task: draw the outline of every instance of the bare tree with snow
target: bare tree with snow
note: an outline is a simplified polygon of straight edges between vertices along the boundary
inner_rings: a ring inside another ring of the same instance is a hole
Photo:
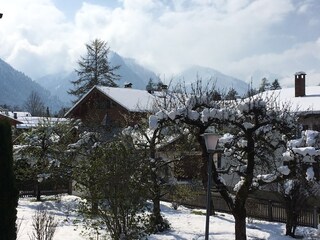
[[[280,106],[276,98],[273,95],[268,97],[259,95],[240,100],[223,101],[215,100],[212,94],[214,89],[205,87],[204,89],[198,81],[190,94],[185,90],[179,97],[174,107],[163,109],[157,113],[150,117],[150,127],[157,127],[159,123],[167,121],[175,122],[177,124],[187,124],[197,129],[197,138],[202,150],[203,162],[203,184],[207,183],[206,178],[207,159],[208,155],[204,142],[201,135],[213,127],[221,133],[228,133],[228,139],[224,138],[224,152],[223,157],[227,162],[227,166],[222,170],[213,165],[212,172],[213,180],[218,190],[230,209],[235,219],[235,230],[236,240],[246,240],[246,202],[249,194],[257,189],[262,185],[281,180],[283,179],[284,175],[289,173],[285,167],[277,167],[276,160],[280,160],[281,154],[285,149],[286,140],[283,136],[292,137],[296,126],[295,122],[296,118],[294,114],[291,114],[289,106]],[[224,174],[234,174],[239,177],[239,182],[235,185],[232,192],[227,186],[222,176]]]

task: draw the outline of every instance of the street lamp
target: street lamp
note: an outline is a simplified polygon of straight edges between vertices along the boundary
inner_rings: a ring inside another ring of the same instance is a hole
[[[205,240],[208,240],[209,232],[210,209],[211,208],[210,204],[211,200],[211,195],[212,175],[212,167],[213,155],[215,152],[218,141],[218,140],[220,136],[214,133],[205,133],[201,136],[203,136],[205,141],[207,152],[209,153],[208,157],[207,172],[208,176],[207,189],[206,218],[205,235]]]

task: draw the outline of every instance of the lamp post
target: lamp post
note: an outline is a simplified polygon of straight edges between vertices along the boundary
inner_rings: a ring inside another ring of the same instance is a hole
[[[205,133],[201,136],[203,136],[205,141],[207,152],[209,153],[208,157],[207,172],[208,176],[207,187],[207,191],[206,216],[205,235],[205,240],[208,240],[209,234],[209,228],[210,212],[211,207],[210,205],[211,199],[211,195],[212,175],[212,167],[213,155],[215,152],[219,137],[217,134],[213,133]]]

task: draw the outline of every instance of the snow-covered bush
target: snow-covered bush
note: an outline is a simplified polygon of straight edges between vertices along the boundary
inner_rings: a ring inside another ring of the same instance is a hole
[[[319,176],[320,144],[320,135],[318,131],[308,130],[302,132],[300,139],[295,139],[288,141],[287,150],[283,155],[284,164],[291,172],[290,176],[281,185],[280,191],[282,194],[286,208],[287,217],[286,230],[286,235],[295,236],[295,230],[298,224],[298,218],[302,209],[306,206],[307,201],[309,197],[315,195],[315,192],[318,191]]]

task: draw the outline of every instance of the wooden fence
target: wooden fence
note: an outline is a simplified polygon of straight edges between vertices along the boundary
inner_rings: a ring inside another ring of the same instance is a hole
[[[247,213],[247,217],[252,218],[269,221],[280,222],[286,223],[286,211],[284,205],[280,202],[268,200],[249,198],[246,204]],[[318,212],[316,207],[312,208],[305,209],[301,212],[298,221],[298,226],[304,226],[313,227],[317,228],[320,221]],[[180,201],[180,203],[188,206],[195,207],[206,208],[206,197],[205,193],[199,193],[190,200],[186,200]],[[216,193],[213,193],[212,199],[213,201],[215,211],[229,213],[231,212],[228,207],[226,203],[220,195]],[[170,196],[163,199],[163,200],[170,201]]]
[[[68,194],[70,193],[69,189],[57,189],[53,190],[43,190],[41,191],[41,195],[49,196],[50,195],[64,194]],[[19,192],[19,196],[20,198],[29,197],[36,197],[36,191],[32,190],[20,190]]]
[[[72,194],[72,188],[71,181],[65,181],[65,182],[58,184],[45,184],[41,186],[40,191],[41,195],[52,195],[68,193],[68,194]],[[19,197],[36,197],[37,193],[37,188],[38,186],[32,181],[26,181],[24,182],[20,182],[16,185],[18,185],[19,193]]]
[[[251,198],[247,200],[247,216],[251,218],[255,218],[257,219],[277,222],[281,222],[286,223],[286,212],[285,208],[282,203],[269,200],[253,199]],[[319,222],[317,208],[307,209],[302,210],[299,216],[298,221],[298,226],[306,226],[313,227],[317,228]],[[221,196],[212,196],[213,201],[215,210],[223,212],[230,213],[230,211],[227,205]]]

